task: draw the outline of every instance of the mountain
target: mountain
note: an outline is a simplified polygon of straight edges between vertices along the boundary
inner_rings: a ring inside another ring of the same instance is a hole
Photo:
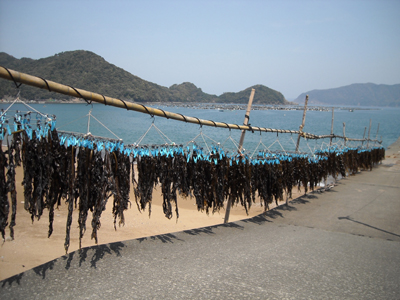
[[[322,90],[313,90],[302,94],[293,101],[300,103],[303,103],[306,95],[309,94],[309,104],[316,104],[339,105],[383,106],[400,107],[400,84],[390,85],[367,83],[363,84],[354,84],[342,87]]]
[[[247,103],[249,98],[251,88],[256,88],[254,103],[263,104],[288,104],[282,94],[263,85],[258,85],[237,93],[224,93],[220,97],[205,93],[191,82],[185,82],[181,84],[175,84],[168,88],[142,79],[108,62],[93,52],[81,50],[62,52],[53,56],[36,60],[28,58],[17,59],[3,52],[0,53],[0,65],[13,70],[44,78],[56,82],[127,101],[144,102],[201,102],[210,103],[214,102],[225,103]],[[32,99],[37,100],[53,98],[58,99],[70,99],[69,96],[55,93],[24,85],[21,89],[21,97],[25,99]],[[13,82],[6,80],[0,80],[0,98],[9,97],[15,97],[17,93]]]
[[[284,97],[281,93],[262,85],[255,85],[237,93],[225,93],[219,96],[219,101],[223,103],[246,103],[248,102],[252,87],[256,90],[253,101],[254,104],[265,104],[265,100],[268,99],[268,104],[288,104]]]

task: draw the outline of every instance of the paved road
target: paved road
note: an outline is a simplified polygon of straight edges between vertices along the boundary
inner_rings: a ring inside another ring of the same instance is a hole
[[[335,188],[322,193],[316,192],[292,201],[288,207],[283,206],[273,210],[264,215],[233,223],[82,249],[81,253],[75,252],[0,282],[0,299],[375,299],[400,299],[400,139],[386,151],[391,156],[371,172],[366,172],[341,180]]]

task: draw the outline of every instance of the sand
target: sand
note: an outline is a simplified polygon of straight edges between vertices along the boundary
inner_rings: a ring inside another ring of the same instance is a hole
[[[14,229],[14,241],[8,236],[0,247],[0,280],[2,280],[30,269],[57,258],[65,254],[64,244],[65,238],[67,214],[67,206],[64,202],[55,212],[54,229],[52,236],[48,239],[48,209],[45,210],[40,220],[36,220],[32,223],[29,213],[24,210],[23,188],[21,184],[23,177],[23,168],[17,168],[16,182],[18,203],[16,219],[16,225]],[[214,225],[223,223],[225,214],[224,209],[218,213],[208,215],[204,212],[198,212],[194,198],[178,198],[179,219],[174,215],[172,219],[168,219],[163,215],[161,190],[159,186],[154,192],[153,196],[151,218],[147,211],[140,213],[137,208],[132,190],[130,196],[131,206],[125,213],[125,225],[114,229],[112,210],[112,198],[110,198],[106,209],[101,216],[101,227],[98,233],[98,244],[103,244],[175,232]],[[247,215],[243,207],[235,205],[231,210],[229,221],[235,221],[258,215],[265,211],[257,199]],[[77,211],[75,209],[71,229],[71,238],[69,252],[79,249],[79,243]],[[82,248],[95,245],[95,241],[91,239],[91,213],[89,212],[87,224],[87,230],[82,241]],[[297,197],[301,193],[293,194],[293,198]],[[298,191],[293,188],[293,192]],[[6,231],[9,234],[8,227]]]

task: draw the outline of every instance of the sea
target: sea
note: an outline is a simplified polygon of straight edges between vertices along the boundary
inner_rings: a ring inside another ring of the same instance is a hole
[[[27,105],[20,103],[14,103],[11,108],[9,103],[0,103],[0,109],[7,110],[7,117],[11,118],[17,110],[21,112],[33,111],[56,116],[56,130],[84,134],[89,132],[93,135],[101,138],[122,139],[125,145],[139,144],[143,146],[173,144],[188,146],[194,143],[207,150],[214,146],[218,146],[228,151],[235,152],[241,135],[241,130],[210,127],[157,117],[152,117],[146,114],[96,103],[91,105],[84,103],[31,103]],[[345,124],[345,136],[351,138],[360,138],[367,137],[369,132],[371,139],[381,139],[381,144],[372,142],[366,143],[346,141],[346,146],[352,147],[367,146],[382,146],[386,148],[396,141],[400,135],[400,108],[376,107],[335,107],[334,112],[334,134],[343,135],[343,124]],[[235,124],[243,124],[246,106],[198,105],[187,107],[157,104],[148,106],[159,108],[168,111],[202,119]],[[303,110],[286,108],[281,110],[271,107],[258,107],[250,112],[249,123],[253,126],[279,129],[298,130],[303,118]],[[297,139],[297,134],[271,133],[246,131],[243,147],[245,152],[253,157],[260,151],[295,151]],[[332,108],[323,107],[315,108],[306,112],[304,131],[310,133],[318,135],[327,135],[331,133]],[[319,149],[327,148],[330,143],[330,139],[308,140],[301,138],[299,151],[309,153]],[[333,139],[332,144],[341,147],[345,142],[341,139]],[[40,118],[39,114],[33,112],[31,119]]]

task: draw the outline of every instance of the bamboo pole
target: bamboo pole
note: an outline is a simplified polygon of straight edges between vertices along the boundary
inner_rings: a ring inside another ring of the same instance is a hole
[[[369,148],[370,134],[372,122],[371,118],[369,124],[368,136],[367,141],[367,148]]]
[[[344,142],[344,146],[346,146],[346,143],[347,139],[345,135],[345,125],[346,127],[345,122],[343,122],[343,132]]]
[[[84,90],[75,88],[38,77],[27,74],[9,69],[0,66],[0,77],[12,81],[32,86],[77,98],[82,98],[87,101],[91,102],[91,101],[107,105],[134,111],[151,115],[184,122],[214,127],[242,130],[255,131],[284,133],[299,134],[299,131],[293,130],[276,129],[243,125],[231,124],[223,122],[215,122],[211,120],[206,120],[195,117],[185,116],[178,113],[174,113],[150,107],[144,105],[126,101],[110,97]],[[319,139],[318,135],[302,132],[303,136],[310,139]]]
[[[366,128],[365,126],[364,131],[362,142],[362,147],[365,140]]]
[[[331,131],[330,144],[330,148],[332,145],[333,132],[334,124],[334,107],[332,107],[332,114],[331,127]]]
[[[379,129],[380,123],[378,123],[377,131],[375,139],[375,145],[378,138]]]
[[[243,125],[248,125],[248,120],[249,122],[251,108],[254,97],[255,91],[255,89],[252,89],[250,95],[248,104]],[[241,153],[244,141],[246,131],[244,130],[242,130],[238,148],[238,152]]]
[[[305,125],[305,120],[307,108],[308,100],[309,96],[307,94],[306,96],[304,108],[302,120],[302,123],[299,128],[299,132],[296,147],[296,152],[298,152],[300,141],[300,137],[301,137],[303,133],[303,129]]]
[[[251,92],[244,120],[243,124],[246,125],[247,125],[250,117],[251,106],[252,104],[255,92],[255,89],[252,89]],[[230,197],[229,197],[227,201],[226,208],[225,212],[224,223],[228,223],[229,221],[230,212],[232,204],[232,201]],[[240,155],[241,154],[244,141],[245,133],[247,131],[243,130],[242,131],[238,147],[238,151]]]
[[[0,78],[12,81],[17,85],[17,82],[23,84],[27,85],[78,98],[82,98],[87,101],[92,101],[107,105],[152,115],[184,122],[208,126],[241,130],[247,130],[265,132],[267,132],[298,134],[307,139],[318,139],[330,137],[325,135],[317,135],[297,130],[276,129],[244,125],[231,124],[223,122],[215,122],[211,120],[205,120],[194,117],[185,116],[178,113],[174,113],[150,107],[144,105],[126,101],[110,97],[84,90],[75,88],[21,72],[16,71],[0,66]],[[349,139],[347,140],[362,141],[361,139]],[[378,141],[376,142],[380,143],[383,141]],[[340,136],[334,136],[340,138]]]

